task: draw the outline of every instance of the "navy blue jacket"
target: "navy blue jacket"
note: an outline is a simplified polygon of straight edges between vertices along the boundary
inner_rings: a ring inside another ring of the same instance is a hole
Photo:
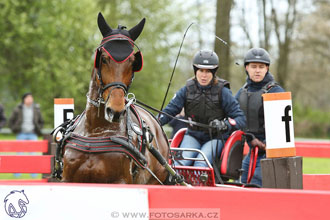
[[[187,124],[181,121],[174,119],[173,119],[168,123],[172,128],[171,138],[173,138],[177,131],[178,131],[182,128],[186,128],[187,126]],[[184,119],[184,116],[180,115],[175,117],[179,119]]]
[[[250,92],[256,92],[262,89],[263,87],[264,86],[271,81],[274,81],[274,78],[270,72],[267,72],[264,78],[261,82],[253,82],[248,76],[246,80],[247,86],[247,91]],[[269,90],[268,93],[274,93],[285,92],[283,88],[281,86],[277,85],[276,85]],[[260,135],[255,134],[256,138],[257,138],[262,141],[265,141],[265,132],[262,134],[258,134]],[[241,92],[242,92],[243,88],[240,88],[240,89],[235,96],[236,99],[238,100],[239,97]]]
[[[236,121],[236,125],[233,127],[226,121],[228,128],[228,132],[224,134],[224,138],[227,138],[232,131],[235,130],[240,129],[246,126],[246,121],[245,116],[243,112],[240,108],[238,101],[233,97],[231,90],[226,87],[223,87],[222,92],[222,108],[224,111],[226,119],[228,116]],[[173,116],[179,114],[184,106],[186,98],[186,91],[187,89],[185,85],[177,92],[169,103],[163,111]],[[210,140],[210,135],[202,131],[198,131],[192,130],[188,128],[188,134],[196,138],[201,142],[205,142]],[[160,120],[161,126],[166,124],[172,119],[165,115],[161,115]],[[203,89],[209,88],[211,85],[206,86],[202,86],[198,85]]]

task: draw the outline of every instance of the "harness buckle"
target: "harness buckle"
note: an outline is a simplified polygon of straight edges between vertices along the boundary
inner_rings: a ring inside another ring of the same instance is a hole
[[[97,105],[98,110],[97,117],[99,117],[100,113],[100,109],[101,99],[99,97],[98,102],[98,107]]]
[[[130,106],[131,104],[135,104],[136,102],[135,94],[133,93],[127,93],[126,97],[127,105],[126,103],[126,108]]]

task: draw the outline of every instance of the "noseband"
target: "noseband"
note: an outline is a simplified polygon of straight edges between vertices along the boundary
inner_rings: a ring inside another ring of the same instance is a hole
[[[100,68],[99,67],[97,74],[98,78],[100,82],[100,86],[98,90],[98,97],[96,101],[91,99],[90,99],[88,94],[86,95],[89,102],[95,106],[99,108],[100,106],[100,104],[105,104],[108,100],[110,97],[110,95],[113,90],[118,88],[123,90],[126,97],[127,91],[128,93],[128,88],[124,83],[120,82],[114,82],[104,85],[103,81],[102,81]],[[104,100],[103,95],[104,91],[111,87],[112,87],[109,92],[108,96],[106,100]]]
[[[104,85],[104,84],[101,77],[101,70],[100,72],[101,66],[98,70],[98,74],[97,75],[100,82],[100,86],[98,90],[98,102],[104,104],[108,101],[109,98],[111,93],[113,90],[118,88],[123,90],[126,97],[127,91],[128,93],[128,88],[124,83],[120,82],[114,82]],[[109,87],[112,87],[109,92],[108,96],[106,100],[103,99],[103,94]]]

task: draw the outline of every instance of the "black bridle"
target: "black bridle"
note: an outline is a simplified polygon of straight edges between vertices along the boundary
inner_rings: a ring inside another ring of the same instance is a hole
[[[137,71],[136,70],[133,65],[133,72],[131,80],[128,86],[126,85],[122,82],[113,82],[106,84],[103,82],[102,77],[101,69],[102,65],[102,58],[101,60],[103,46],[108,43],[115,40],[122,40],[130,42],[133,46],[137,47],[139,53],[141,53],[140,48],[136,45],[134,41],[128,37],[124,35],[119,34],[117,35],[111,36],[106,39],[103,39],[100,45],[97,47],[96,52],[96,64],[98,64],[94,67],[97,68],[97,77],[100,83],[98,91],[98,97],[96,101],[88,98],[88,101],[94,105],[94,106],[99,107],[101,103],[102,104],[106,103],[110,97],[111,92],[115,89],[122,89],[124,92],[125,96],[127,95],[129,88],[133,80],[134,76],[134,71]],[[111,87],[112,87],[109,92],[108,96],[106,100],[104,100],[103,95],[104,92]]]

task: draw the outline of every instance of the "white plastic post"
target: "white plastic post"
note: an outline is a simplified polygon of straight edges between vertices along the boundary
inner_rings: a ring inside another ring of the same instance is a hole
[[[267,158],[280,157],[287,157],[296,156],[296,151],[295,147],[294,134],[292,107],[291,92],[285,92],[281,93],[269,93],[263,94],[264,108],[265,125],[266,139],[266,154]]]
[[[65,121],[72,119],[74,116],[74,99],[72,98],[55,98],[54,101],[54,128],[56,128],[60,125]],[[58,140],[62,138],[60,134],[55,138]]]

